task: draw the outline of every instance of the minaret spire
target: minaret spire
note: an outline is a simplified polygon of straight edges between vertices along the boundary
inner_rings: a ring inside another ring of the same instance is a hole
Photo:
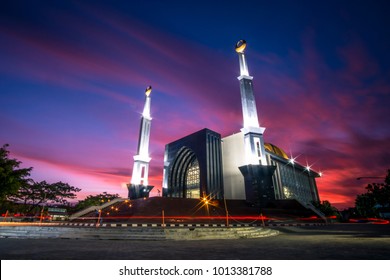
[[[244,125],[241,131],[244,139],[245,164],[238,167],[244,178],[246,202],[261,207],[266,207],[270,202],[275,200],[275,192],[273,186],[273,175],[277,166],[267,165],[263,136],[265,129],[264,127],[260,127],[257,112],[253,91],[253,77],[250,76],[244,53],[246,46],[245,40],[240,40],[236,45],[235,49],[239,57],[240,69],[240,75],[238,79],[240,82],[240,87]]]
[[[240,87],[242,107],[243,117],[243,127],[241,130],[244,134],[244,141],[246,157],[246,164],[257,164],[266,165],[265,153],[263,135],[265,128],[259,126],[259,122],[257,112],[253,91],[253,82],[252,84],[253,77],[249,75],[248,67],[245,56],[244,51],[246,47],[246,40],[241,40],[236,43],[235,49],[239,57],[240,71],[240,76],[237,78],[240,82]]]
[[[151,96],[152,87],[150,86],[145,89],[145,103],[142,115],[140,127],[137,153],[134,157],[134,162],[131,181],[131,185],[128,185],[130,198],[136,198],[148,196],[144,192],[149,192],[152,187],[148,185],[148,175],[149,163],[151,159],[149,156],[149,145],[151,122],[152,119],[150,115],[151,99],[150,94]]]

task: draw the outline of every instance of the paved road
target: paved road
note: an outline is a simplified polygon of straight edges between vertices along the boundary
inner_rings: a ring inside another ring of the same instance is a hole
[[[319,227],[279,227],[281,234],[277,236],[257,239],[221,240],[191,241],[143,241],[109,240],[54,239],[0,239],[0,259],[22,259],[26,260],[37,259],[113,259],[117,260],[138,259],[257,259],[284,260],[295,259],[299,260],[342,259],[390,259],[390,225],[352,224],[335,224]]]

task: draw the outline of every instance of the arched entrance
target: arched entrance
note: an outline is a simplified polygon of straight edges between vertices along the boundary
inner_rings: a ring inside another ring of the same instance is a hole
[[[168,191],[172,197],[193,198],[199,198],[201,193],[200,186],[200,172],[199,163],[197,158],[195,154],[190,148],[183,146],[177,153],[169,171],[168,184]]]

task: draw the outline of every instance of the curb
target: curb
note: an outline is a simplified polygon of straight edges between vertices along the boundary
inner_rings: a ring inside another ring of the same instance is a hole
[[[187,228],[189,227],[194,228],[201,227],[199,228],[208,227],[214,228],[216,227],[222,228],[226,228],[226,224],[164,224],[166,225],[160,224],[135,224],[113,223],[105,223],[98,225],[95,223],[58,223],[54,224],[46,224],[49,225],[61,226],[80,227],[101,227],[105,228],[114,227],[123,227],[138,228],[136,227],[145,228],[151,228],[149,227],[155,228],[159,227],[172,228]],[[278,224],[265,224],[265,227],[298,227],[319,226],[324,226],[327,224],[321,223],[282,223]],[[228,227],[263,227],[263,224],[232,224]]]

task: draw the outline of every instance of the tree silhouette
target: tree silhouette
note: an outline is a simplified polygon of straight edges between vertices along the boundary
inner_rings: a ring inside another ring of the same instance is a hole
[[[109,201],[119,197],[119,195],[117,194],[109,194],[106,192],[101,193],[103,194],[93,195],[88,195],[84,200],[78,201],[80,202],[76,205],[74,210],[76,211],[92,206],[96,206],[101,205]]]
[[[383,183],[373,183],[369,184],[366,188],[367,192],[363,194],[357,195],[355,202],[355,206],[358,214],[364,217],[379,217],[379,209],[390,206],[390,169],[389,169]]]
[[[81,189],[72,186],[66,183],[58,182],[50,184],[45,181],[35,182],[31,180],[28,184],[22,186],[16,194],[9,198],[15,202],[22,203],[24,206],[24,208],[27,213],[32,212],[40,206],[48,204],[52,204],[56,203],[64,205],[68,205],[69,203],[68,199],[76,199],[76,193],[80,191]]]
[[[6,200],[8,196],[16,194],[20,188],[27,185],[29,181],[28,176],[29,178],[32,168],[19,168],[21,162],[15,159],[10,159],[9,157],[8,144],[4,144],[0,149],[0,201]]]

